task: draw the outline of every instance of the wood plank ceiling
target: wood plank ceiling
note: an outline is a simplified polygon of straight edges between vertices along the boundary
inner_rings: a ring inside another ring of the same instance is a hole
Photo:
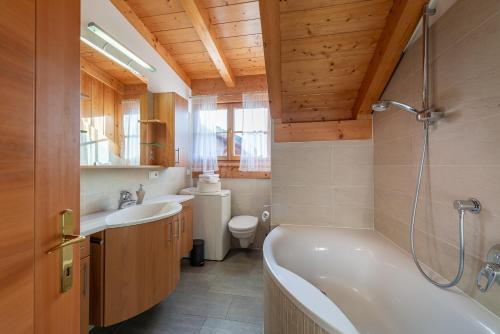
[[[369,118],[371,110],[370,106],[374,99],[378,99],[391,75],[404,48],[417,24],[426,0],[280,0],[278,6],[274,0],[260,0],[265,46],[267,72],[273,118],[279,118],[284,123],[297,123],[323,121],[338,121]]]
[[[191,79],[200,79],[217,78],[221,76],[206,48],[195,29],[180,0],[129,0],[128,4],[151,32],[157,37],[159,41],[170,53]],[[242,76],[264,74],[265,68],[258,1],[234,0],[201,0],[197,2],[208,14],[209,21],[231,69],[235,76]]]
[[[386,22],[387,16],[392,6],[392,0],[343,0],[335,1],[313,0],[304,1],[298,0],[280,1],[282,95],[283,106],[282,121],[287,122],[295,122],[345,120],[352,118],[352,109],[362,82]]]

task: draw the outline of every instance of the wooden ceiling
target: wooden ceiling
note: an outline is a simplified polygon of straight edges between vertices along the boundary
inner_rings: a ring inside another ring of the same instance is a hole
[[[160,44],[164,46],[191,79],[198,79],[219,78],[220,74],[195,28],[192,19],[183,8],[187,5],[182,0],[129,0],[128,3],[131,8],[149,30],[157,37]],[[206,14],[216,39],[229,64],[234,76],[256,75],[265,73],[264,55],[263,51],[259,8],[258,1],[232,0],[202,0],[196,2]]]
[[[278,2],[273,0],[261,0],[260,3],[264,38],[267,73],[273,118],[278,118],[284,123],[343,121],[347,120],[366,119],[370,117],[372,103],[379,98],[419,20],[426,0],[282,0]],[[295,125],[286,127],[297,129],[301,126]]]

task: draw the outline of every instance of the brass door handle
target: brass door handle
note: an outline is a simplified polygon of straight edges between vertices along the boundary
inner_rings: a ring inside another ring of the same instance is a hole
[[[86,238],[85,236],[69,234],[65,234],[67,235],[63,235],[63,239],[61,243],[60,244],[55,246],[47,251],[47,254],[50,254],[64,247],[79,243],[84,241]]]

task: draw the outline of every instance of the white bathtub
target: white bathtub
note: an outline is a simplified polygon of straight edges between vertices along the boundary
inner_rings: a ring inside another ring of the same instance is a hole
[[[264,254],[266,275],[296,307],[328,333],[406,333],[462,333],[467,334],[500,333],[500,319],[476,302],[456,289],[443,290],[432,285],[421,276],[409,255],[373,231],[363,230],[339,229],[324,227],[309,227],[281,225],[271,232],[264,243]],[[266,322],[273,322],[277,316],[266,317]],[[306,331],[285,331],[281,332],[308,332]],[[267,303],[274,302],[266,298]]]

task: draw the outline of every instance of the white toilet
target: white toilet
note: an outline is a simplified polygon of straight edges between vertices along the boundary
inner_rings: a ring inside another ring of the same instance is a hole
[[[253,216],[234,216],[229,222],[228,226],[230,231],[235,238],[239,240],[240,246],[242,248],[248,248],[250,244],[254,241],[258,223],[258,218]]]

